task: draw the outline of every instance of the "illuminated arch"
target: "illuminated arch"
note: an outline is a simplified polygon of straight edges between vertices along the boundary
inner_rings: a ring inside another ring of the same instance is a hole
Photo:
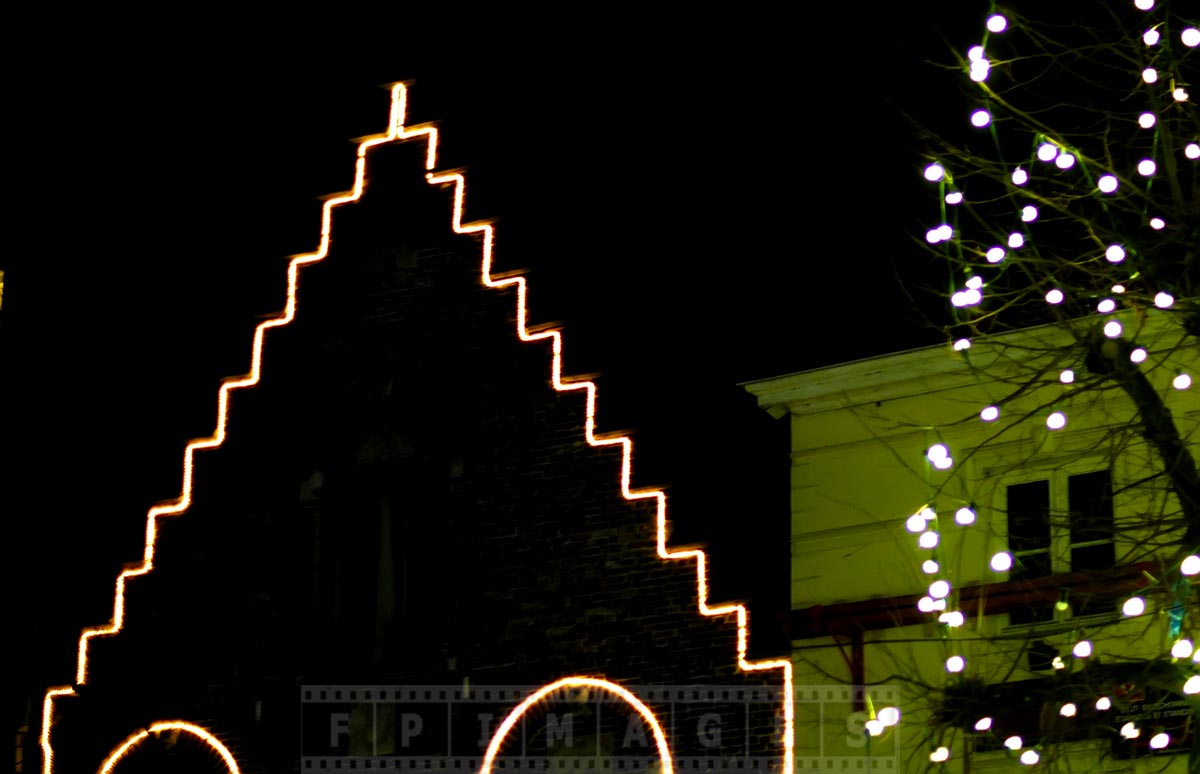
[[[359,201],[366,187],[367,153],[376,146],[418,138],[426,140],[425,167],[429,185],[453,187],[451,226],[456,234],[473,234],[481,238],[481,284],[492,289],[515,287],[517,297],[516,334],[524,342],[550,340],[552,347],[551,384],[558,392],[583,391],[586,396],[585,440],[592,447],[620,446],[622,457],[619,490],[628,501],[654,500],[656,508],[656,551],[661,560],[695,561],[698,610],[704,616],[734,616],[737,625],[736,664],[744,671],[780,670],[782,687],[781,706],[783,721],[781,774],[793,774],[794,734],[793,667],[788,658],[759,661],[747,660],[749,631],[748,612],[744,604],[708,605],[707,554],[699,549],[672,550],[667,547],[666,494],[661,490],[632,490],[632,440],[626,436],[598,436],[595,429],[596,387],[595,382],[562,377],[562,335],[560,330],[529,330],[527,310],[527,279],[522,276],[496,277],[492,275],[494,226],[485,222],[463,222],[466,177],[460,172],[436,172],[439,135],[437,127],[430,124],[406,126],[407,84],[393,83],[387,131],[366,138],[358,144],[353,189],[325,199],[322,211],[319,246],[312,252],[292,256],[287,268],[287,296],[283,313],[260,322],[254,330],[250,368],[245,375],[224,379],[218,391],[216,428],[211,436],[190,441],[183,453],[181,494],[175,499],[154,506],[146,513],[143,560],[129,566],[117,576],[110,622],[83,630],[78,642],[74,684],[49,688],[43,698],[40,743],[43,752],[42,773],[53,774],[54,750],[51,737],[55,702],[62,697],[77,695],[75,688],[87,682],[90,639],[118,635],[124,627],[126,582],[153,571],[159,519],[181,515],[191,508],[195,453],[222,446],[226,436],[230,394],[235,390],[253,387],[260,381],[262,353],[266,331],[289,325],[296,315],[296,295],[299,268],[325,260],[329,252],[334,208]],[[530,125],[526,130],[535,134],[541,127]]]
[[[203,727],[184,721],[160,721],[131,735],[113,750],[100,766],[98,774],[111,774],[113,767],[147,740],[151,734],[157,734],[166,731],[180,731],[188,733],[204,742],[221,757],[229,774],[242,774],[231,752],[213,735]]]
[[[545,686],[532,694],[511,711],[497,729],[490,741],[478,774],[492,774],[493,763],[508,734],[519,719],[530,709],[548,695],[565,688],[582,687],[598,688],[616,695],[632,706],[645,721],[653,733],[662,767],[661,774],[673,774],[673,761],[664,731],[652,711],[631,692],[617,684],[598,678],[573,676],[562,679]]]

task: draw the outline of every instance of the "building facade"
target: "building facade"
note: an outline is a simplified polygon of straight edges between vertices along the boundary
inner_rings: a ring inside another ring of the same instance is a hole
[[[1184,346],[1171,316],[1126,321],[1127,339],[1100,351],[1134,359],[1156,398],[1135,406],[1127,391],[1089,371],[1078,346],[1090,323],[1032,330],[980,342],[963,351],[935,346],[747,384],[762,408],[792,423],[792,611],[788,620],[797,682],[857,687],[857,721],[809,715],[797,704],[797,761],[820,754],[835,736],[860,748],[846,759],[847,768],[965,771],[1018,770],[1029,766],[1079,771],[1195,771],[1196,697],[1182,688],[1197,671],[1191,648],[1199,616],[1189,563],[1188,513],[1174,484],[1194,474],[1200,448],[1200,401],[1187,376],[1199,371],[1195,346]],[[903,715],[897,726],[866,725],[894,695]],[[1147,431],[1167,419],[1184,454],[1164,455],[1171,445]]]

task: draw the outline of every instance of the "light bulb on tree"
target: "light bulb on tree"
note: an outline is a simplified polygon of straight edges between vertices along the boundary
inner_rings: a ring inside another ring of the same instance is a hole
[[[1077,706],[1073,703],[1064,703],[1060,708],[1059,713],[1062,717],[1074,717],[1077,713]]]
[[[930,585],[928,591],[929,596],[936,600],[945,598],[950,593],[951,587],[948,581],[942,580],[937,580]]]
[[[938,533],[933,531],[926,531],[919,536],[918,543],[921,548],[927,549],[931,549],[937,546],[939,539]]]
[[[1156,68],[1145,68],[1142,72],[1142,78],[1145,83],[1150,84],[1156,83],[1158,79],[1158,74]]]
[[[1050,413],[1046,420],[1046,426],[1052,430],[1057,430],[1063,428],[1067,423],[1066,415],[1060,411]]]
[[[1193,27],[1189,27],[1182,30],[1180,34],[1181,42],[1186,46],[1192,48],[1197,47],[1200,43],[1200,30]]]
[[[1148,30],[1143,34],[1142,39],[1146,46],[1151,47],[1157,45],[1161,38],[1161,34],[1154,28]]]
[[[918,610],[923,613],[931,613],[935,608],[934,601],[931,597],[925,596],[918,600],[917,607]]]
[[[1008,23],[1006,17],[1000,14],[994,14],[989,16],[986,22],[986,27],[990,33],[1002,33],[1007,29]]]
[[[1042,143],[1037,150],[1037,158],[1042,161],[1048,163],[1054,161],[1059,152],[1058,147],[1051,143]]]
[[[1200,144],[1198,144],[1193,142],[1186,145],[1184,151],[1186,157],[1193,160],[1200,158]]]
[[[885,728],[883,724],[877,719],[871,719],[865,722],[865,729],[870,736],[879,736],[884,732]]]
[[[1149,742],[1149,746],[1154,749],[1162,749],[1168,746],[1170,741],[1169,735],[1165,732],[1160,732],[1152,737]]]
[[[1178,390],[1188,390],[1192,384],[1192,379],[1190,375],[1186,373],[1179,373],[1172,381],[1172,386]]]
[[[948,658],[945,665],[946,671],[952,673],[961,673],[965,668],[965,660],[963,657],[955,655]]]
[[[985,128],[991,123],[992,117],[990,113],[984,109],[978,109],[971,113],[970,120],[971,124],[978,128]]]
[[[965,617],[963,613],[959,611],[954,611],[950,612],[946,612],[939,616],[939,622],[944,624],[949,627],[957,627],[962,626],[965,622]]]
[[[1119,188],[1119,180],[1113,175],[1107,174],[1101,176],[1097,182],[1097,186],[1100,191],[1104,193],[1113,193]]]
[[[1013,751],[1016,751],[1021,749],[1023,745],[1022,737],[1015,735],[1006,738],[1003,743],[1006,748]]]
[[[1040,760],[1040,756],[1035,750],[1029,749],[1022,752],[1020,759],[1021,763],[1027,765],[1034,765]]]
[[[1000,411],[997,406],[991,405],[993,406],[988,406],[981,410],[980,415],[982,421],[989,422],[995,421],[1000,415]]]
[[[1002,551],[992,556],[990,560],[990,566],[993,571],[998,572],[1007,572],[1012,568],[1013,562],[1012,555],[1006,551]]]
[[[940,164],[935,162],[928,165],[924,170],[924,175],[925,179],[931,182],[936,182],[942,180],[945,176],[945,172],[944,167]]]
[[[1200,573],[1200,555],[1193,554],[1183,559],[1180,566],[1180,572],[1186,576],[1194,576]]]
[[[1149,129],[1155,126],[1157,119],[1154,113],[1144,112],[1139,115],[1138,120],[1139,125],[1144,129]]]
[[[918,534],[926,530],[926,522],[921,514],[914,514],[906,519],[906,529],[914,534]]]
[[[1178,102],[1186,102],[1189,98],[1189,94],[1185,88],[1181,87],[1176,87],[1172,92],[1173,99]]]
[[[1154,301],[1155,306],[1161,309],[1166,309],[1171,307],[1174,303],[1174,298],[1171,294],[1164,291],[1155,294]]]
[[[1025,185],[1028,181],[1028,173],[1022,168],[1019,167],[1013,171],[1011,178],[1014,184],[1020,186]]]
[[[1130,361],[1136,364],[1143,362],[1147,359],[1148,353],[1144,348],[1139,347],[1134,349],[1130,352]]]
[[[1162,230],[1166,226],[1165,220],[1159,217],[1154,217],[1149,220],[1149,224],[1152,229],[1157,230]]]
[[[1072,369],[1064,369],[1059,376],[1059,381],[1064,384],[1072,384],[1075,380],[1075,375]]]
[[[900,709],[890,706],[881,709],[878,713],[877,718],[885,727],[889,727],[897,725],[901,716]]]
[[[1134,739],[1140,736],[1140,731],[1133,722],[1127,722],[1120,728],[1120,735],[1126,739]]]
[[[1174,643],[1171,649],[1171,657],[1179,659],[1187,659],[1192,655],[1194,648],[1192,641],[1186,638],[1182,638]]]
[[[1013,249],[1018,249],[1024,245],[1024,236],[1018,232],[1012,232],[1008,239],[1008,246]]]
[[[1106,711],[1110,709],[1112,705],[1111,701],[1108,697],[1102,696],[1096,700],[1094,707],[1098,711]]]
[[[1113,312],[1116,308],[1116,302],[1112,299],[1102,299],[1097,306],[1097,311],[1102,314],[1107,314]]]
[[[940,566],[937,561],[931,560],[925,560],[922,564],[922,569],[924,573],[930,575],[938,573],[940,569]]]
[[[1135,596],[1128,599],[1123,603],[1122,610],[1123,614],[1128,617],[1135,617],[1143,614],[1146,606],[1143,597]]]
[[[930,761],[937,763],[944,762],[949,759],[950,753],[949,749],[943,746],[936,749],[936,750],[930,753]]]
[[[964,351],[971,348],[972,344],[969,339],[963,338],[955,341],[952,348],[956,351]]]
[[[1184,694],[1193,695],[1200,693],[1200,675],[1192,675],[1185,683],[1182,690]]]
[[[1069,153],[1060,153],[1058,157],[1055,159],[1055,163],[1058,168],[1064,170],[1068,170],[1074,166],[1076,159],[1074,155]]]
[[[976,513],[971,507],[961,507],[956,512],[955,519],[958,524],[965,526],[974,523],[976,519]]]
[[[1157,169],[1156,163],[1151,159],[1144,159],[1138,162],[1137,169],[1142,176],[1151,176],[1155,174]]]
[[[953,191],[946,194],[944,199],[947,204],[954,205],[960,204],[963,200],[963,194],[958,191]]]
[[[986,252],[986,259],[988,262],[993,264],[1001,262],[1005,256],[1005,250],[1001,247],[997,246],[993,246]]]
[[[1103,332],[1106,337],[1110,338],[1117,338],[1121,336],[1123,332],[1123,326],[1118,320],[1109,320],[1103,327]]]
[[[1118,244],[1112,244],[1106,249],[1105,256],[1110,263],[1119,263],[1125,260],[1127,254],[1124,248]]]
[[[1136,8],[1143,11],[1147,11],[1151,10],[1154,6],[1154,0],[1134,0],[1134,4]]]
[[[993,722],[992,717],[984,717],[975,722],[974,727],[976,731],[985,732],[991,729]]]
[[[1072,652],[1075,657],[1081,659],[1090,657],[1093,651],[1093,647],[1091,642],[1087,640],[1081,640],[1074,645]]]
[[[1032,222],[1036,220],[1039,214],[1036,206],[1030,205],[1026,205],[1022,208],[1021,217],[1022,222]]]
[[[990,63],[985,58],[981,58],[972,62],[969,69],[969,77],[976,82],[982,82],[986,80],[990,71]]]

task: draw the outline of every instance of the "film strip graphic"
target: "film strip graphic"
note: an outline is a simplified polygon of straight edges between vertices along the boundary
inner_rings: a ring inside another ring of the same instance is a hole
[[[537,685],[307,685],[301,687],[301,772],[394,771],[432,771],[474,774],[480,770],[488,742],[507,713],[538,690]],[[623,686],[653,711],[671,743],[674,770],[681,772],[712,770],[782,772],[784,763],[777,754],[760,754],[778,748],[784,729],[779,707],[785,700],[785,686],[703,685],[663,686]],[[645,723],[621,699],[603,691],[575,691],[548,698],[539,710],[522,716],[494,770],[517,772],[660,772],[660,761]],[[868,696],[877,705],[898,703],[899,691],[893,686],[858,687],[831,685],[795,686],[796,772],[862,771],[899,772],[898,729],[890,729],[888,739],[866,741],[866,713],[853,709]]]

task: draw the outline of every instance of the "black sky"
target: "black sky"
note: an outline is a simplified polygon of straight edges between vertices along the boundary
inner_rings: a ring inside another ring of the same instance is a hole
[[[848,13],[844,7],[647,14],[604,6],[473,17],[464,8],[434,17],[369,10],[253,19],[199,9],[195,18],[169,20],[89,10],[90,18],[44,19],[26,28],[39,57],[10,62],[9,243],[0,330],[6,399],[3,511],[16,530],[18,584],[27,605],[61,603],[78,583],[109,585],[119,563],[137,558],[145,506],[177,495],[180,451],[186,439],[211,433],[219,377],[245,372],[252,325],[282,307],[285,257],[316,246],[320,195],[346,189],[353,177],[353,138],[384,130],[388,104],[382,83],[411,78],[411,120],[441,123],[444,167],[467,167],[469,216],[496,219],[499,269],[529,269],[532,321],[564,323],[566,372],[599,375],[599,429],[635,431],[635,485],[668,487],[677,538],[712,544],[716,596],[749,598],[759,619],[787,608],[788,534],[787,428],[760,412],[737,383],[936,341],[895,282],[923,260],[910,240],[932,203],[922,198],[915,141],[896,104],[936,123],[966,110],[957,90],[921,60],[949,59],[934,29],[966,30],[986,12],[985,4],[942,1]],[[33,640],[71,638],[92,619],[46,625],[40,616]],[[86,560],[99,546],[117,551],[109,566]]]

